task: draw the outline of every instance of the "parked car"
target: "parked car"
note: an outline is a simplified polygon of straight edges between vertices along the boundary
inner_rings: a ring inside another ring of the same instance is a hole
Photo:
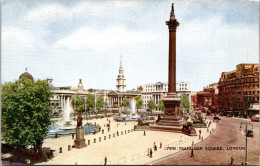
[[[253,131],[254,130],[251,129],[247,130],[247,132],[246,136],[249,137],[253,137]]]
[[[216,116],[212,119],[215,120],[222,120],[218,117]]]

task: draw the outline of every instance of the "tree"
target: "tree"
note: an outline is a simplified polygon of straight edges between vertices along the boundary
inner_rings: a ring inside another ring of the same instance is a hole
[[[140,96],[137,96],[134,98],[136,102],[137,110],[138,112],[138,109],[142,108],[143,101]]]
[[[75,97],[73,97],[71,101],[72,105],[76,112],[79,111],[83,111],[84,109],[84,100],[81,98],[77,96]]]
[[[155,108],[155,104],[153,100],[149,100],[147,104],[148,108],[152,110]]]
[[[158,106],[159,110],[162,111],[164,110],[164,105],[163,101],[159,101]]]
[[[93,95],[88,95],[87,99],[86,103],[87,102],[88,109],[89,108],[94,108],[95,106],[95,96]]]
[[[51,90],[46,80],[39,80],[36,82],[27,78],[23,78],[18,80],[13,83],[9,82],[3,85],[1,93],[2,97],[1,99],[2,105],[2,135],[4,139],[8,144],[23,149],[27,147],[25,146],[32,145],[41,155],[43,141],[46,136],[48,132],[48,128],[51,123],[49,115],[49,102],[51,95]]]
[[[124,98],[122,102],[122,104],[125,108],[129,106],[129,100],[126,98]]]
[[[104,107],[104,100],[103,96],[99,96],[96,101],[96,108],[99,110]]]
[[[159,101],[158,106],[158,107],[162,112],[164,109],[164,105],[163,101]]]
[[[181,104],[180,105],[182,110],[185,111],[183,110],[188,111],[190,107],[190,103],[188,98],[187,95],[182,94],[181,99]]]

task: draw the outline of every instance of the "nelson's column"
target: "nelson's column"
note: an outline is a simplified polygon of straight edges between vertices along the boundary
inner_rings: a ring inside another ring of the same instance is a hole
[[[174,12],[174,3],[172,3],[172,7],[169,21],[166,21],[166,25],[168,25],[169,31],[169,58],[168,79],[168,91],[167,96],[163,99],[164,105],[164,114],[161,118],[159,117],[156,124],[149,127],[153,130],[161,130],[177,132],[181,132],[182,127],[184,122],[180,116],[179,111],[181,100],[177,95],[176,90],[176,30],[180,23],[176,20]]]

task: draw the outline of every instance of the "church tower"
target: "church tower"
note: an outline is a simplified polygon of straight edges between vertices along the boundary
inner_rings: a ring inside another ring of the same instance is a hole
[[[120,62],[119,73],[117,79],[117,83],[116,88],[117,86],[117,91],[122,92],[126,92],[126,80],[124,76],[124,72],[122,64],[122,54],[120,57]]]

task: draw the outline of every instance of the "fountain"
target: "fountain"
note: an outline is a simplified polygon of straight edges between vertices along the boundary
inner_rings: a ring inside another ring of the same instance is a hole
[[[71,104],[70,98],[68,98],[62,103],[63,107],[62,116],[62,120],[58,123],[56,123],[49,127],[49,130],[48,135],[52,135],[56,134],[60,135],[75,134],[76,134],[76,122],[71,120],[70,119],[70,114],[72,109]],[[94,133],[98,131],[98,130],[97,126],[93,125],[83,125],[84,133]]]
[[[132,98],[131,103],[131,114],[130,115],[131,119],[138,119],[140,117],[136,112],[136,102],[134,98]]]
[[[131,121],[146,120],[154,120],[154,117],[150,117],[142,116],[138,115],[136,111],[137,110],[136,106],[136,102],[134,98],[132,98],[130,103],[131,109],[130,115],[126,117],[115,117],[114,120],[120,122]]]
[[[77,128],[74,126],[76,125],[72,125],[72,121],[70,120],[71,106],[70,102],[70,98],[67,98],[65,102],[63,104],[63,112],[62,123],[60,127],[58,128],[62,130],[68,130]]]

